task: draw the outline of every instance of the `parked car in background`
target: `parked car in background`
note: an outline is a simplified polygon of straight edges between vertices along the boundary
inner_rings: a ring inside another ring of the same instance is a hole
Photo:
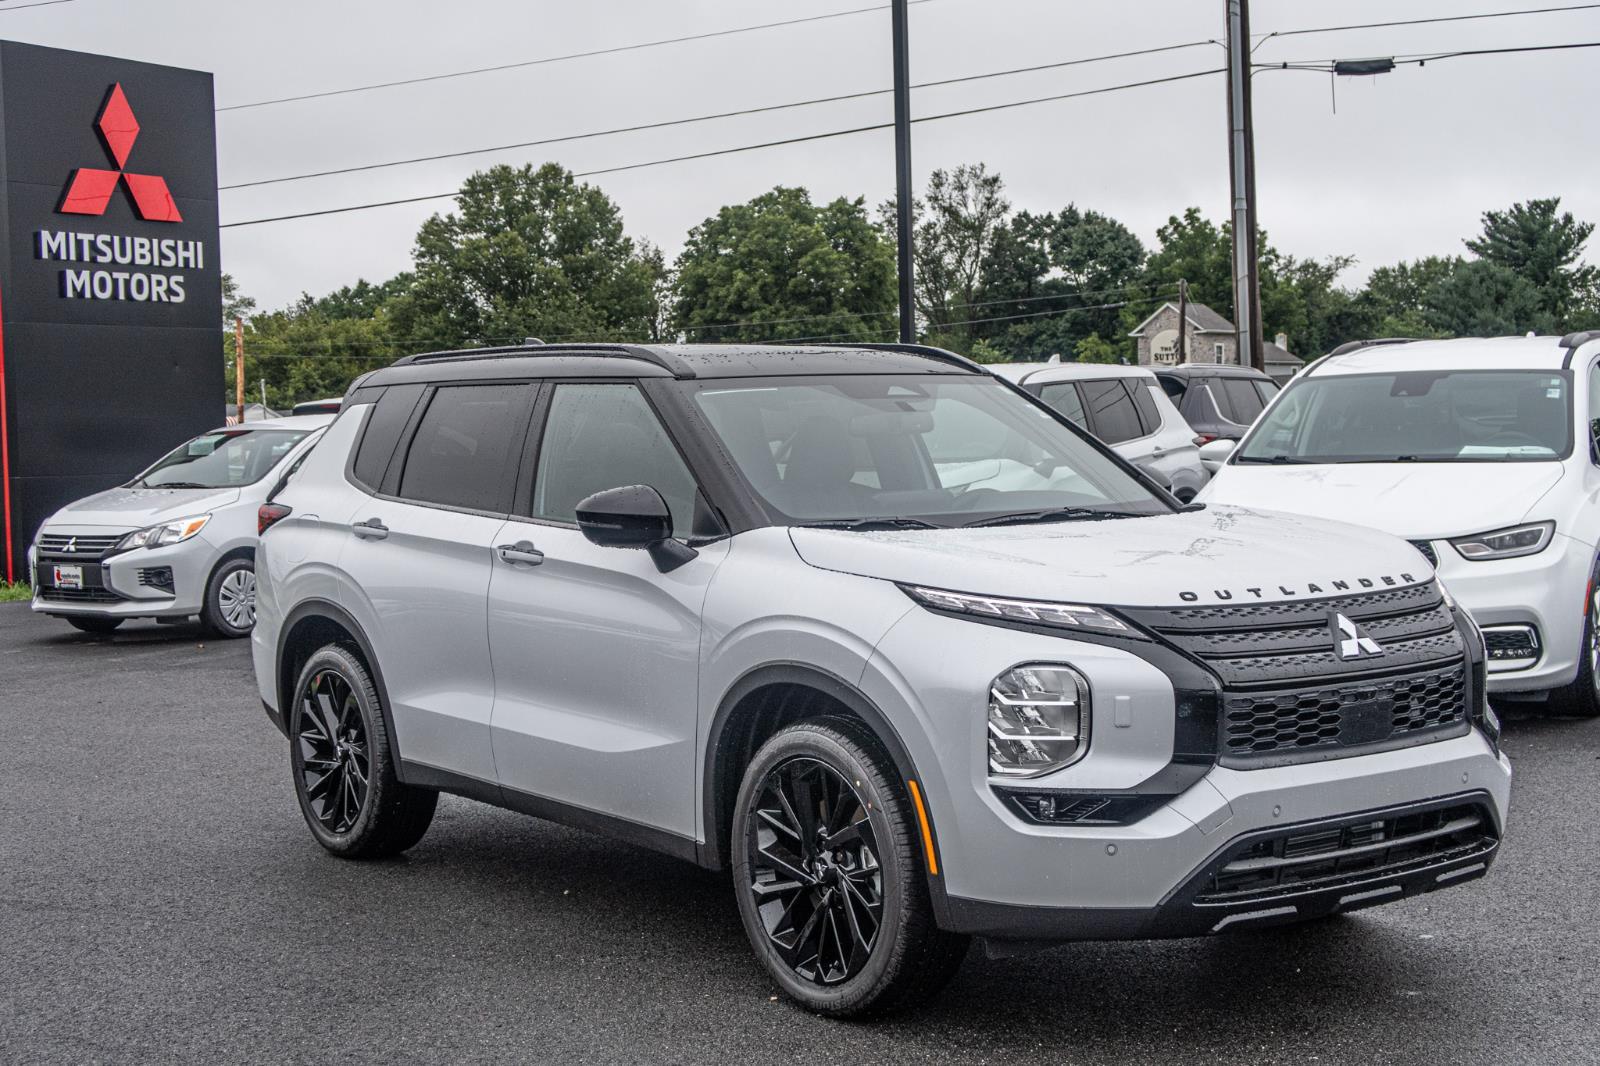
[[[34,584],[33,611],[62,618],[79,630],[97,634],[110,633],[131,617],[175,621],[198,615],[209,632],[222,637],[247,636],[255,621],[255,555],[258,507],[285,471],[309,450],[332,416],[316,415],[261,420],[216,429],[186,442],[123,486],[97,493],[62,508],[45,521],[28,553]]]
[[[259,622],[251,638],[258,696],[287,746],[290,783],[311,837],[335,856],[372,860],[403,852],[424,837],[442,791],[577,825],[724,871],[754,954],[778,988],[810,1009],[837,1016],[882,1013],[937,991],[980,935],[1005,952],[1022,942],[1202,935],[1312,919],[1458,886],[1486,873],[1500,843],[1512,775],[1482,690],[1482,639],[1403,540],[1347,524],[1221,507],[1182,509],[1059,414],[955,354],[924,348],[593,345],[530,346],[413,356],[356,381],[345,410],[285,489],[261,507]],[[300,913],[336,920],[348,901],[331,897]],[[1251,952],[1293,955],[1303,942],[1259,940]]]
[[[1192,500],[1210,476],[1199,461],[1196,435],[1171,402],[1149,370],[1132,366],[1049,362],[988,365],[989,369],[1045,401],[1079,427],[1086,429],[1131,462],[1146,470],[1184,502]]]
[[[1409,539],[1481,627],[1488,647],[1488,682],[1491,693],[1553,700],[1554,709],[1585,715],[1600,714],[1600,568],[1596,562],[1600,533],[1600,422],[1600,333],[1580,333],[1559,340],[1549,337],[1392,342],[1338,349],[1297,376],[1249,432],[1201,496],[1206,501],[1336,518],[1377,528]]]
[[[1279,390],[1279,386],[1266,374],[1253,368],[1221,364],[1203,364],[1185,363],[1173,367],[1155,369],[1155,376],[1194,432],[1202,438],[1202,444],[1219,439],[1238,440]]]

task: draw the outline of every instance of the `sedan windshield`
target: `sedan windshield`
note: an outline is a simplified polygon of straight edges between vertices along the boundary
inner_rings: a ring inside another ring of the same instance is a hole
[[[263,478],[309,432],[302,430],[278,430],[231,428],[198,436],[168,454],[130,484],[140,487],[192,488],[228,488],[251,484]]]
[[[1571,448],[1571,409],[1567,376],[1550,370],[1404,372],[1305,378],[1293,383],[1245,440],[1238,453],[1239,463],[1455,462],[1547,461],[1566,456]]]
[[[694,399],[746,481],[768,509],[792,521],[854,529],[969,525],[1003,518],[1009,521],[1058,521],[1169,513],[1170,506],[1055,417],[989,377],[884,376],[704,383],[695,390]]]

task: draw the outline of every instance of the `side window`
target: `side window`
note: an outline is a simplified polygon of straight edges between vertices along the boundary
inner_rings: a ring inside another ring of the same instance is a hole
[[[1588,404],[1587,413],[1591,455],[1597,463],[1600,463],[1600,447],[1596,447],[1596,443],[1600,436],[1597,432],[1600,428],[1600,363],[1590,368],[1588,379]]]
[[[1062,415],[1081,428],[1088,429],[1082,401],[1076,386],[1072,382],[1047,384],[1041,388],[1040,398]]]
[[[631,384],[563,384],[555,387],[538,456],[531,513],[536,518],[573,523],[577,504],[596,492],[623,486],[648,485],[662,494],[672,514],[674,537],[689,537],[693,527],[696,487],[691,473],[638,387]]]
[[[517,452],[526,426],[527,405],[533,385],[462,385],[437,388],[421,419],[406,454],[397,494],[406,500],[492,512],[509,510],[509,491]]]
[[[1260,395],[1256,390],[1254,380],[1246,378],[1231,377],[1221,379],[1219,383],[1227,397],[1232,411],[1230,417],[1234,422],[1244,425],[1251,424],[1260,413],[1264,405]]]
[[[1106,444],[1116,444],[1144,435],[1132,396],[1119,378],[1081,382],[1084,398],[1094,433]]]
[[[1257,380],[1254,382],[1256,390],[1260,397],[1263,408],[1280,390],[1279,386],[1274,382],[1261,381]]]
[[[1162,418],[1151,391],[1157,387],[1155,383],[1132,378],[1127,384],[1132,392],[1145,436],[1154,433],[1162,429]]]
[[[422,385],[391,386],[381,396],[368,416],[352,467],[352,474],[357,482],[372,491],[379,489],[402,433],[424,389]]]
[[[1242,421],[1234,417],[1232,405],[1222,386],[1220,379],[1212,378],[1207,380],[1202,387],[1205,393],[1211,400],[1217,414],[1225,420],[1237,422]]]

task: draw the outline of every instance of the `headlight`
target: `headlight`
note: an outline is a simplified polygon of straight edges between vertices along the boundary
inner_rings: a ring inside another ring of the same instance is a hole
[[[1513,558],[1535,554],[1547,547],[1553,537],[1555,526],[1554,521],[1546,521],[1450,540],[1449,542],[1463,558],[1473,561]]]
[[[980,618],[1019,621],[1050,626],[1118,632],[1136,636],[1131,627],[1097,607],[1060,603],[1005,599],[912,586],[900,586],[908,595],[926,607],[976,616]]]
[[[207,514],[183,518],[138,530],[124,537],[117,546],[120,551],[142,547],[152,548],[182,542],[199,533],[209,521],[211,516]]]
[[[1083,677],[1068,666],[1047,664],[1028,664],[1011,669],[991,682],[987,734],[987,752],[992,773],[1008,776],[1035,776],[1057,770],[1079,759],[1087,749],[1090,718],[1089,688]]]

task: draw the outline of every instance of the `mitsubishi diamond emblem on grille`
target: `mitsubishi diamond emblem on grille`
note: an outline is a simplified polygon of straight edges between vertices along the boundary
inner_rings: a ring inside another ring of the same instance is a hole
[[[1374,640],[1360,631],[1356,625],[1345,614],[1334,612],[1330,619],[1330,627],[1332,631],[1338,656],[1343,660],[1380,656],[1384,653],[1382,647]]]
[[[75,536],[69,538],[64,548],[65,553],[75,553],[77,549],[76,547],[77,543]]]

